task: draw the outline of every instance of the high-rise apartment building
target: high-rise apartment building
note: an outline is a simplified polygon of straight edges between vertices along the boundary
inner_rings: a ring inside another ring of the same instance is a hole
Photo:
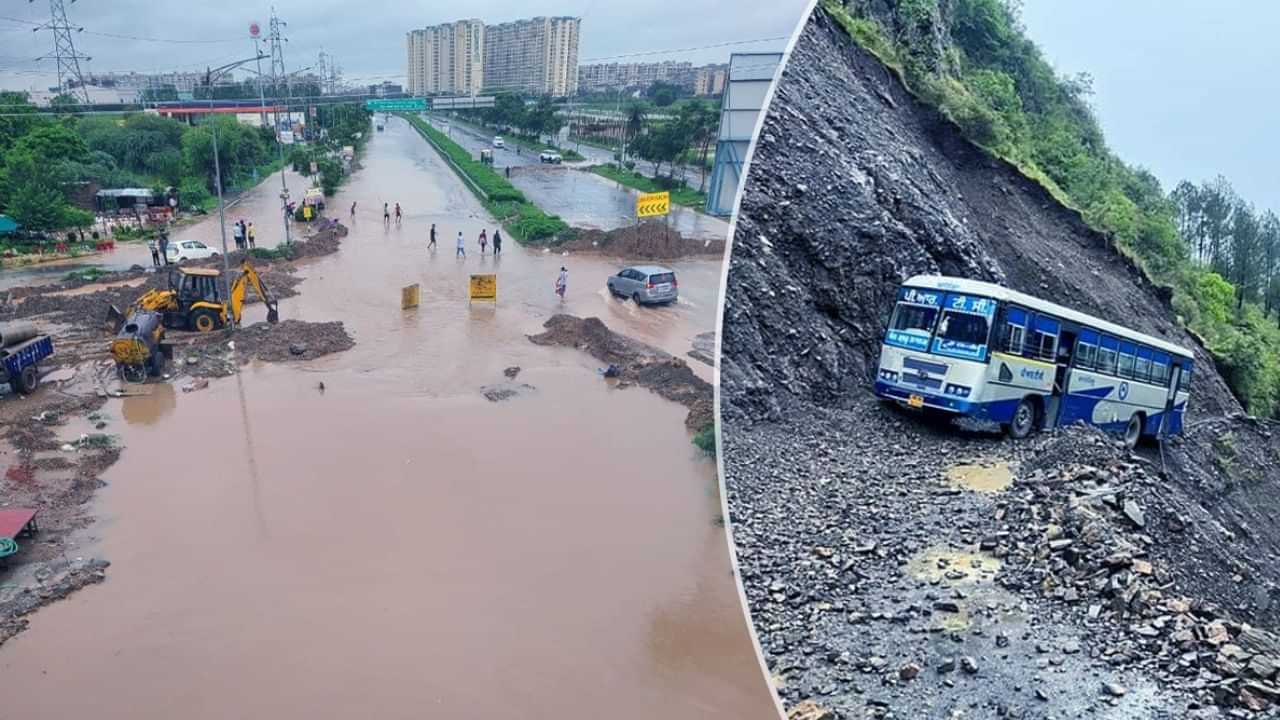
[[[444,94],[474,95],[482,92],[514,92],[538,95],[566,96],[576,94],[578,85],[578,54],[580,19],[571,17],[537,17],[529,19],[487,26],[480,20],[464,20],[411,31],[406,35],[408,90],[413,95]]]
[[[408,69],[408,92],[414,95],[451,94],[458,95],[479,94],[484,86],[485,24],[475,18],[423,28],[409,32],[406,37]]]
[[[579,68],[579,88],[583,93],[647,88],[657,82],[662,82],[677,86],[697,96],[713,96],[722,94],[727,76],[727,65],[717,64],[695,67],[689,62],[664,61],[645,63],[615,63],[584,65]]]
[[[717,65],[713,64],[700,67],[695,70],[693,76],[693,93],[697,96],[718,96],[723,94],[728,75],[728,64]]]
[[[561,97],[576,94],[578,82],[577,66],[580,25],[580,19],[571,17],[538,17],[530,19],[486,26],[484,61],[484,87],[487,92],[514,92]]]

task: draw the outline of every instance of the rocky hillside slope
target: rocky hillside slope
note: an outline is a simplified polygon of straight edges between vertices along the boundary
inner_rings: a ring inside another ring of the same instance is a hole
[[[725,309],[723,382],[726,414],[740,412],[751,418],[776,417],[783,398],[775,390],[825,405],[840,405],[870,387],[879,341],[898,283],[917,273],[940,273],[996,282],[1195,349],[1199,373],[1193,385],[1190,419],[1240,411],[1240,407],[1214,368],[1209,354],[1179,325],[1166,297],[1080,218],[1012,166],[966,141],[952,124],[914,98],[893,73],[820,14],[796,48],[758,140],[734,238]]]

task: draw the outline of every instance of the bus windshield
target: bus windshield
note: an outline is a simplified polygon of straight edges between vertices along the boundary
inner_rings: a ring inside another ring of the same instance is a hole
[[[927,351],[941,304],[942,294],[934,291],[923,291],[911,288],[901,288],[899,292],[899,301],[896,305],[886,333],[885,343],[914,350]]]
[[[943,311],[933,344],[933,353],[971,360],[985,361],[987,354],[987,346],[996,303],[989,299],[951,293],[946,296]]]

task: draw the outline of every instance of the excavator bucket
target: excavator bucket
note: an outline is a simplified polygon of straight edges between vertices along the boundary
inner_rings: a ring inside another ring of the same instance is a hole
[[[270,324],[275,324],[279,322],[279,316],[277,306],[275,302],[273,302],[268,305],[267,321]]]

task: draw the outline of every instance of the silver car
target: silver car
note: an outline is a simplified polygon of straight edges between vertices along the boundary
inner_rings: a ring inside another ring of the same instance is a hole
[[[624,269],[615,275],[609,277],[607,281],[608,290],[614,295],[632,299],[638,304],[657,304],[675,302],[678,296],[678,285],[674,271],[660,266],[632,266]]]

